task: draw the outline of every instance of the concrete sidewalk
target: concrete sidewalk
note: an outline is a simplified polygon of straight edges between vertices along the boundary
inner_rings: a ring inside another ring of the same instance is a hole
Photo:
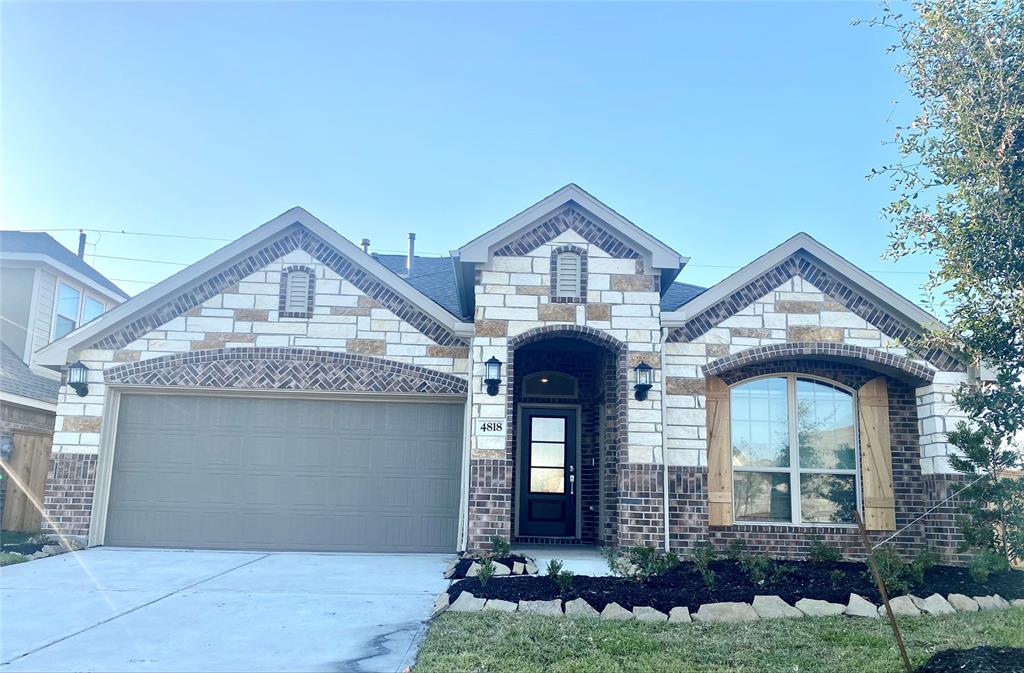
[[[442,555],[387,555],[186,551],[98,548],[7,567],[0,570],[0,671],[398,671],[412,663],[435,597],[448,586],[441,574],[449,557]]]

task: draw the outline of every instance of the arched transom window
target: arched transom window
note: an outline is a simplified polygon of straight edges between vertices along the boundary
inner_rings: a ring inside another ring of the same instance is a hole
[[[754,379],[732,386],[730,395],[734,519],[738,522],[851,525],[859,500],[857,419],[853,392],[835,384],[807,376],[791,374]]]
[[[540,372],[524,376],[523,389],[524,395],[529,396],[556,398],[576,398],[578,394],[578,383],[575,377],[557,372]]]

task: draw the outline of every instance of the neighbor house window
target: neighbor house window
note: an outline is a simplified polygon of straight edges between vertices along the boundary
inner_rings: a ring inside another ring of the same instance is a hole
[[[307,318],[312,315],[315,292],[315,278],[312,270],[307,267],[288,267],[282,274],[280,292],[279,311],[281,317],[298,317]]]
[[[54,334],[54,338],[59,338],[73,331],[79,324],[80,307],[82,294],[79,290],[60,282],[58,289],[58,294]]]
[[[69,333],[78,327],[91,321],[103,314],[106,308],[103,302],[77,288],[61,282],[58,286],[53,338],[57,339]]]
[[[851,524],[859,500],[856,414],[853,392],[835,384],[802,375],[786,375],[755,379],[732,387],[730,391],[734,517],[739,522],[814,524]]]

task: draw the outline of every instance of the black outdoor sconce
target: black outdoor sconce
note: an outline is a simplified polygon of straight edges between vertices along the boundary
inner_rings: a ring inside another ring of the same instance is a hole
[[[645,362],[641,362],[634,368],[635,378],[635,383],[634,387],[636,400],[641,401],[646,400],[648,391],[652,388],[652,367]]]
[[[501,372],[502,362],[493,356],[485,362],[485,377],[484,382],[486,386],[487,395],[494,396],[498,393],[499,385],[501,381]]]
[[[88,396],[87,374],[89,370],[80,360],[68,366],[67,373],[67,384],[76,391],[78,396],[83,397]]]

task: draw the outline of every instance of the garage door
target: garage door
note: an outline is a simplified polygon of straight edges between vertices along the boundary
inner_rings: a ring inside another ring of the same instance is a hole
[[[330,401],[281,396],[258,398],[125,394],[120,400],[105,540],[107,545],[241,549],[358,551],[452,551],[456,548],[463,405],[442,403]]]

